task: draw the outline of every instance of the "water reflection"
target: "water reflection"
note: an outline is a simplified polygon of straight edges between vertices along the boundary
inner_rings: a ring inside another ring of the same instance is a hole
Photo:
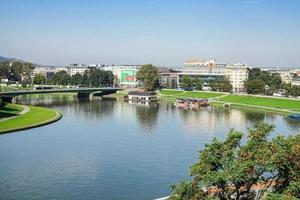
[[[169,194],[169,185],[189,176],[187,168],[197,160],[199,150],[214,137],[221,139],[225,137],[231,127],[244,132],[256,122],[265,121],[276,125],[275,133],[290,134],[298,133],[300,129],[300,123],[289,119],[285,116],[262,112],[237,109],[225,109],[221,107],[209,107],[196,110],[184,110],[176,108],[172,102],[162,101],[155,105],[128,104],[121,99],[103,98],[96,98],[92,101],[79,101],[75,95],[36,95],[17,98],[20,103],[51,107],[63,112],[63,118],[56,123],[38,128],[10,134],[0,135],[0,199],[47,199],[70,200],[91,199],[129,200],[152,199]]]

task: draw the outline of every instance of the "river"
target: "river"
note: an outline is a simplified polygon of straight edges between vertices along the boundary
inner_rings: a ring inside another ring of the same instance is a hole
[[[258,121],[265,121],[276,125],[275,133],[288,134],[300,133],[300,123],[289,119],[284,116],[263,112],[235,109],[226,109],[215,107],[204,108],[197,111],[176,109],[171,102],[163,101],[156,105],[142,105],[125,103],[121,100],[107,98],[90,101],[79,101],[71,95],[46,95],[38,97],[30,97],[19,98],[19,103],[49,107],[62,111],[63,117],[60,121],[46,126],[13,133],[0,135],[0,199],[35,200],[81,200],[149,200],[169,195],[169,185],[189,178],[189,166],[198,159],[198,151],[214,138],[224,139],[231,127],[241,131],[245,131]]]

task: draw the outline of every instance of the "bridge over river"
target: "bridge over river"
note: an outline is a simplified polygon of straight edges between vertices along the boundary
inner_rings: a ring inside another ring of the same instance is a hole
[[[22,95],[35,94],[40,94],[59,93],[77,93],[78,98],[88,98],[91,96],[102,96],[111,94],[115,93],[119,90],[123,90],[121,88],[107,87],[103,88],[75,88],[55,89],[49,89],[33,90],[13,91],[4,92],[0,92],[0,103],[2,102],[6,102],[11,103],[15,97]]]

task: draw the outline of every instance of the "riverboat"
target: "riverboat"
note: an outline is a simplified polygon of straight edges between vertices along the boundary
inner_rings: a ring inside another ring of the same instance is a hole
[[[291,114],[293,115],[288,115],[288,118],[296,120],[300,120],[300,114]]]
[[[155,102],[157,101],[157,97],[155,92],[146,92],[134,91],[130,91],[124,98],[125,101],[140,102]]]
[[[203,99],[187,98],[177,98],[175,103],[175,107],[176,106],[180,108],[199,109],[197,108],[201,107],[205,107],[209,105],[209,103],[208,99]]]

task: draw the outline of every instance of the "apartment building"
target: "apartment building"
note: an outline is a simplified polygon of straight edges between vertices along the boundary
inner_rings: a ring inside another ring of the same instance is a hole
[[[238,63],[240,64],[228,64],[226,67],[226,75],[227,79],[231,82],[233,88],[233,92],[241,92],[245,91],[245,81],[249,80],[248,79],[248,73],[249,71],[247,65]]]

